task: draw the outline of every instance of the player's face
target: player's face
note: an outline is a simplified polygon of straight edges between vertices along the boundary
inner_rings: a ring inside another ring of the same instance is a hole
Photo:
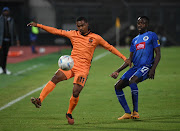
[[[81,21],[77,21],[76,24],[78,29],[83,36],[85,34],[88,33],[88,23],[87,23],[83,20]]]
[[[137,24],[137,28],[140,34],[145,33],[147,31],[148,23],[146,20],[147,19],[139,18],[138,17]]]

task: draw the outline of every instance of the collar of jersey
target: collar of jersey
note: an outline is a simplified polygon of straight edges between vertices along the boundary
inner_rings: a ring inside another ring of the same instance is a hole
[[[81,33],[82,36],[86,36],[92,32],[89,30],[88,33],[82,35]]]

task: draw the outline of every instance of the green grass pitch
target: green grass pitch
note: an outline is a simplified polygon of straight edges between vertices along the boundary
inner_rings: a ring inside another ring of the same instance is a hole
[[[168,48],[161,48],[162,57],[156,71],[155,80],[147,80],[139,84],[138,83],[139,91],[139,109],[140,119],[136,120],[126,120],[118,121],[117,118],[124,114],[124,112],[117,99],[115,94],[114,87],[113,87],[117,80],[110,78],[109,75],[119,67],[124,62],[116,56],[110,53],[98,60],[93,62],[91,68],[85,87],[81,93],[79,102],[73,113],[73,117],[75,118],[75,125],[68,125],[64,114],[67,112],[70,98],[72,93],[72,86],[73,79],[59,83],[56,87],[47,97],[43,102],[41,108],[37,109],[30,101],[30,96],[38,97],[41,91],[40,90],[26,97],[20,101],[0,111],[0,131],[17,131],[24,130],[22,131],[34,130],[32,131],[40,130],[47,131],[45,130],[76,131],[86,131],[91,130],[96,131],[100,130],[111,131],[115,130],[124,131],[164,131],[162,130],[171,131],[180,130],[180,67],[179,69],[180,61],[180,47],[172,47]],[[63,50],[63,51],[16,64],[8,64],[8,69],[15,73],[11,75],[0,75],[0,108],[12,101],[47,83],[51,79],[58,67],[57,62],[60,55],[66,54],[70,54],[70,50]],[[124,91],[127,101],[132,110],[131,92],[128,86]],[[107,51],[104,49],[99,48],[95,50],[94,58]],[[129,54],[129,49],[119,49],[127,58]],[[127,68],[120,74],[119,78],[129,68]],[[33,65],[40,65],[36,67]]]

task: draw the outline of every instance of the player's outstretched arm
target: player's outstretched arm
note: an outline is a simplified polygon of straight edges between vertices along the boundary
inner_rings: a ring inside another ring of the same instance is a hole
[[[120,72],[128,66],[128,65],[125,61],[117,70],[110,75],[112,78],[116,79],[118,77],[119,73]]]
[[[131,66],[131,62],[128,60],[127,59],[124,55],[119,52],[115,47],[111,45],[101,37],[99,35],[98,39],[99,37],[98,41],[99,39],[99,44],[105,48],[107,50],[118,56],[122,59],[130,66]]]
[[[154,63],[150,71],[149,72],[149,79],[154,79],[155,73],[156,68],[160,60],[161,56],[160,47],[157,47],[153,50],[155,50],[155,54],[156,54],[155,58]]]
[[[26,25],[29,26],[33,26],[38,27],[52,34],[57,35],[62,35],[66,36],[66,32],[65,31],[63,32],[62,30],[56,29],[57,28],[47,26],[33,22],[30,23]]]
[[[124,63],[114,72],[110,75],[112,78],[116,79],[118,77],[119,73],[120,72],[126,68],[126,67],[130,66],[131,68],[131,64],[133,53],[134,52],[130,52],[130,54],[129,59],[126,59]],[[129,63],[130,61],[130,65]],[[128,61],[128,62],[127,63],[127,61]]]

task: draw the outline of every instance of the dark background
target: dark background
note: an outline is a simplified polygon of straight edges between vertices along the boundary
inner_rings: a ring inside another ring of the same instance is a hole
[[[164,35],[167,39],[167,43],[162,46],[169,46],[180,45],[180,9],[180,1],[176,0],[153,0],[149,1],[141,0],[93,0],[89,1],[79,0],[74,1],[70,0],[45,0],[43,1],[48,2],[55,11],[55,26],[54,27],[58,28],[62,28],[64,24],[70,23],[71,24],[75,23],[76,17],[80,16],[84,16],[88,19],[91,29],[113,45],[115,45],[115,25],[116,17],[120,18],[121,25],[120,36],[120,42],[122,46],[126,45],[125,39],[128,35],[131,38],[138,34],[136,30],[133,31],[129,30],[129,26],[132,25],[136,26],[136,21],[138,16],[145,15],[150,18],[150,27],[149,29],[155,32],[160,36]],[[34,16],[38,11],[47,10],[43,7],[35,7],[30,5],[29,2],[32,0],[0,0],[0,11],[5,6],[9,7],[11,11],[11,14],[15,20],[18,31],[20,37],[21,45],[29,45],[29,29],[26,25],[30,22],[33,16],[32,10],[34,12]],[[61,45],[69,43],[66,39],[46,33],[41,31],[38,37],[38,45],[53,45],[57,44]],[[48,11],[41,14],[42,18],[40,19],[36,16],[39,21],[37,22],[44,24],[46,20],[50,21]],[[65,42],[61,41],[65,39]]]

